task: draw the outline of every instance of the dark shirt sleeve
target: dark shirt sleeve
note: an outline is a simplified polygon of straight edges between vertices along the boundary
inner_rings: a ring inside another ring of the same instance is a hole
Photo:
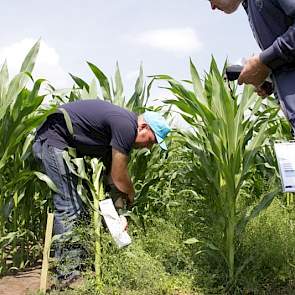
[[[263,51],[262,51],[260,55],[261,61],[273,70],[277,69],[281,66],[291,63],[295,63],[295,0],[275,0],[280,7],[284,12],[286,16],[290,18],[290,25],[287,31],[282,35],[277,38],[272,45]]]
[[[133,122],[128,118],[114,116],[110,118],[111,124],[111,131],[112,133],[110,145],[117,150],[127,155],[129,154],[135,141],[137,130],[137,129]]]

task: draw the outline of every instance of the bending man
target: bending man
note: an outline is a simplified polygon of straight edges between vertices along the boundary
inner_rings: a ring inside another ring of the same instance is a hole
[[[154,112],[147,112],[139,116],[122,108],[96,98],[95,100],[82,100],[65,104],[55,113],[49,116],[43,125],[38,129],[33,147],[34,155],[41,163],[46,174],[50,177],[57,187],[60,193],[53,193],[53,201],[55,213],[54,234],[62,234],[71,231],[84,210],[82,201],[77,191],[77,177],[70,172],[63,158],[63,151],[70,147],[75,148],[79,156],[90,156],[99,158],[104,164],[106,168],[106,174],[110,175],[112,182],[116,188],[126,199],[127,203],[132,204],[134,199],[134,190],[131,179],[128,173],[128,156],[132,148],[151,148],[153,144],[158,143],[162,148],[167,149],[164,140],[170,129],[163,117]],[[59,262],[57,268],[57,278],[63,285],[71,282],[80,276],[79,268],[81,261],[81,249],[69,247],[56,247],[55,256]],[[73,130],[73,134],[69,133],[63,111],[69,116]]]

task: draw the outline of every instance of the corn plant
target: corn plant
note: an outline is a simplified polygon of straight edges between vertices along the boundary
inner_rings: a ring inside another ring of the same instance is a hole
[[[0,151],[0,244],[1,250],[0,273],[6,270],[7,266],[6,263],[7,259],[12,260],[13,267],[23,267],[29,263],[29,256],[34,261],[40,250],[40,240],[42,236],[46,214],[47,202],[45,198],[48,191],[45,186],[37,180],[37,177],[53,185],[47,177],[41,173],[35,170],[31,153],[29,148],[33,139],[33,134],[36,127],[41,124],[48,114],[53,111],[52,107],[46,110],[39,108],[45,96],[37,94],[44,80],[40,79],[34,82],[31,75],[39,49],[39,42],[37,42],[30,51],[26,57],[21,67],[20,72],[10,82],[6,61],[2,66],[0,72],[0,138],[1,142]],[[26,86],[31,80],[33,85],[30,91]]]
[[[69,169],[78,179],[77,190],[88,210],[92,211],[92,222],[95,235],[95,247],[94,251],[95,255],[95,263],[94,263],[96,275],[95,279],[98,290],[102,285],[101,263],[102,259],[101,231],[102,223],[99,206],[99,201],[101,201],[105,198],[102,177],[102,173],[104,168],[102,163],[98,159],[94,158],[90,159],[78,158],[77,159],[75,150],[70,150],[70,152],[64,151],[63,153],[65,162],[66,162]]]
[[[117,62],[116,67],[114,79],[110,79],[104,74],[102,70],[92,63],[88,62],[90,68],[95,77],[89,84],[79,77],[70,74],[75,83],[77,88],[73,89],[69,98],[70,100],[83,99],[91,99],[100,98],[127,109],[134,112],[141,113],[145,110],[150,95],[150,91],[152,86],[153,79],[146,88],[143,75],[143,69],[141,65],[139,72],[139,75],[136,81],[135,88],[134,92],[130,98],[126,99],[124,92],[124,88],[122,79],[118,63]],[[98,82],[100,87],[98,89],[96,81]]]
[[[192,128],[193,132],[181,132],[183,139],[183,147],[192,150],[195,168],[195,186],[201,188],[202,198],[211,212],[213,225],[221,230],[222,241],[214,243],[214,237],[209,241],[200,241],[192,238],[188,243],[201,243],[206,250],[219,253],[224,260],[227,270],[229,283],[233,284],[242,267],[235,267],[235,248],[239,235],[244,229],[247,223],[269,205],[278,192],[277,188],[261,197],[258,203],[244,210],[238,209],[238,203],[243,188],[255,164],[255,157],[263,145],[268,142],[268,138],[276,131],[275,117],[278,111],[277,107],[263,107],[262,99],[256,95],[251,87],[246,86],[241,96],[230,90],[218,69],[213,58],[210,71],[203,85],[194,64],[190,62],[191,81],[187,81],[191,87],[187,88],[181,83],[168,76],[159,76],[155,78],[167,80],[168,88],[176,98],[165,101],[175,106],[180,110],[183,118]]]

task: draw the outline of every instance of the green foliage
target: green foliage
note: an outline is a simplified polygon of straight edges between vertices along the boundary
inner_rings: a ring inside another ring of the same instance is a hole
[[[81,198],[86,206],[88,203],[88,210],[92,212],[92,219],[94,231],[94,235],[95,263],[94,262],[95,270],[96,286],[98,289],[101,285],[101,265],[102,261],[101,244],[101,234],[102,218],[99,212],[99,202],[105,198],[103,184],[103,163],[96,158],[89,159],[77,158],[76,155],[75,150],[68,152],[63,150],[63,157],[68,167],[72,174],[76,175],[78,179],[77,184],[77,190],[80,194]]]
[[[255,157],[258,151],[276,131],[277,124],[274,118],[278,112],[278,108],[264,106],[261,99],[253,93],[253,88],[245,87],[241,97],[230,91],[223,79],[222,75],[218,70],[213,58],[210,71],[206,78],[203,86],[194,65],[190,64],[193,91],[186,88],[180,83],[169,77],[156,77],[160,79],[164,78],[170,85],[169,90],[174,94],[175,98],[166,102],[176,106],[181,112],[182,116],[191,126],[195,130],[191,132],[183,132],[183,146],[187,147],[193,151],[195,160],[195,185],[199,187],[195,192],[200,194],[209,210],[212,226],[219,228],[220,237],[201,242],[208,251],[212,251],[219,254],[224,260],[225,266],[228,270],[228,282],[233,285],[237,275],[243,266],[235,267],[235,245],[238,235],[242,232],[250,219],[258,215],[260,211],[267,207],[278,192],[278,189],[264,195],[250,212],[246,210],[242,212],[237,211],[237,204],[244,186],[255,165]]]
[[[168,295],[185,294],[199,294],[193,290],[193,276],[188,272],[191,265],[190,260],[183,245],[180,231],[173,224],[161,219],[155,218],[152,224],[149,225],[146,235],[131,222],[129,231],[132,234],[133,242],[130,246],[119,250],[112,241],[109,234],[106,231],[102,236],[103,253],[102,258],[102,277],[105,287],[97,293],[106,295],[111,294],[164,294]],[[92,272],[86,272],[84,286],[79,290],[71,294],[95,294],[95,280]],[[88,249],[89,254],[93,255],[93,246],[94,242],[93,235],[93,229],[83,227],[84,236],[84,247]],[[183,267],[178,267],[181,262]],[[91,269],[91,260],[89,266]]]
[[[275,290],[276,288],[285,287],[293,283],[295,278],[294,274],[295,262],[295,222],[294,207],[285,208],[280,201],[276,199],[266,211],[257,218],[251,221],[247,229],[239,251],[239,260],[243,257],[247,257],[251,259],[249,263],[245,268],[242,275],[239,280],[240,284],[250,291],[257,291],[263,289],[268,289],[269,294],[279,294]]]
[[[75,83],[78,88],[74,88],[71,93],[69,98],[70,100],[83,99],[93,99],[100,98],[110,102],[121,107],[123,107],[137,113],[142,113],[146,108],[150,93],[150,89],[152,85],[153,79],[146,88],[143,73],[143,69],[140,65],[139,75],[136,81],[134,92],[130,98],[126,100],[124,93],[124,88],[122,79],[118,63],[117,62],[116,67],[114,79],[110,79],[104,74],[102,70],[95,65],[87,61],[87,63],[95,77],[90,84],[89,84],[82,79],[74,75],[70,74]],[[97,89],[97,81],[100,87],[101,88]]]
[[[39,42],[37,42],[30,51],[23,62],[20,73],[15,76],[10,82],[6,62],[2,67],[0,74],[0,138],[1,142],[0,151],[0,246],[1,250],[0,259],[0,273],[5,271],[12,265],[7,265],[7,259],[11,260],[12,254],[12,264],[14,268],[22,268],[34,261],[40,249],[40,239],[42,236],[47,205],[45,197],[49,190],[37,180],[40,178],[44,181],[50,181],[45,176],[40,173],[36,173],[30,149],[35,128],[41,124],[48,114],[52,112],[52,108],[46,110],[40,107],[45,96],[38,94],[43,81],[42,79],[33,82],[32,90],[26,88],[27,83],[32,80],[31,73],[34,67],[39,47]]]
[[[128,247],[118,251],[107,232],[101,234],[102,256],[102,279],[106,286],[97,291],[93,272],[87,272],[85,285],[77,291],[69,290],[62,294],[190,295],[195,294],[224,294],[230,290],[230,294],[291,294],[294,289],[295,242],[294,237],[294,201],[292,195],[288,195],[288,200],[271,202],[276,195],[283,199],[273,188],[279,188],[277,166],[272,146],[274,139],[289,138],[290,127],[285,120],[277,116],[278,109],[272,97],[263,101],[255,95],[250,87],[245,87],[241,96],[229,90],[213,59],[210,70],[203,83],[191,62],[191,81],[178,82],[169,76],[156,76],[146,87],[141,66],[132,97],[125,99],[123,81],[117,64],[114,79],[109,79],[95,64],[87,63],[95,77],[89,84],[79,77],[71,75],[76,85],[69,93],[56,90],[51,86],[54,104],[73,100],[99,97],[140,114],[145,111],[154,79],[165,79],[176,99],[167,101],[169,108],[173,105],[180,110],[184,119],[191,126],[189,131],[177,131],[172,134],[168,152],[161,151],[157,145],[151,150],[135,150],[130,157],[129,167],[137,192],[134,209],[129,214],[129,231],[134,242]],[[33,81],[31,74],[35,63],[39,47],[38,41],[27,56],[18,75],[10,81],[6,62],[0,69],[0,245],[0,273],[12,269],[22,268],[34,262],[40,255],[44,234],[45,218],[50,202],[48,186],[54,191],[54,184],[43,174],[36,169],[30,149],[35,129],[55,108],[42,109],[43,96],[38,94],[44,80]],[[92,168],[87,159],[72,159],[65,153],[65,160],[71,169],[79,178],[78,189],[84,202],[93,208],[92,199],[98,196],[99,177],[92,179],[93,172],[99,172],[100,166],[92,159]],[[85,263],[91,269],[95,254],[95,240],[99,235],[87,222],[78,229],[82,243],[89,256]],[[33,85],[30,90],[27,85],[31,80]],[[154,110],[161,109],[150,106]]]
[[[178,225],[174,225],[169,219],[167,220],[160,218],[155,218],[146,225],[148,229],[145,236],[145,240],[143,244],[143,249],[159,261],[165,267],[165,271],[172,275],[178,275],[184,272],[186,273],[193,272],[193,264],[191,259],[189,256],[190,254],[187,247],[183,242],[183,233]]]

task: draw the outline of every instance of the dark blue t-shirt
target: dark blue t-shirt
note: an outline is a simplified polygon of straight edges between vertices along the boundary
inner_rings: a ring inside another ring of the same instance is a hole
[[[137,133],[137,118],[136,114],[105,101],[97,99],[93,100],[81,100],[62,105],[61,107],[66,110],[71,119],[74,135],[72,136],[69,132],[66,125],[63,113],[58,112],[49,116],[46,121],[37,132],[37,136],[42,139],[47,141],[48,144],[61,149],[65,149],[68,147],[75,147],[79,155],[86,155],[98,157],[108,161],[111,157],[111,149],[113,148],[127,155],[128,155],[135,141]]]

